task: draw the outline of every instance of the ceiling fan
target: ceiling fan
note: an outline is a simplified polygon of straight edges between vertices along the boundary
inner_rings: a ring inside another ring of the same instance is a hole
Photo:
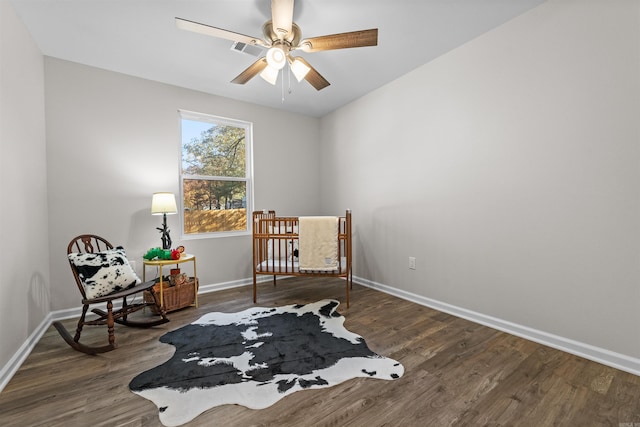
[[[304,79],[312,85],[318,91],[331,84],[303,58],[299,56],[294,56],[290,53],[295,50],[306,52],[312,52],[377,45],[378,28],[302,39],[300,26],[293,22],[294,0],[271,0],[272,18],[263,25],[263,39],[249,36],[200,23],[176,17],[176,24],[178,28],[260,47],[266,50],[266,55],[257,60],[230,82],[238,84],[245,84],[258,74],[269,83],[275,85],[280,70],[288,63],[293,74],[299,82]]]

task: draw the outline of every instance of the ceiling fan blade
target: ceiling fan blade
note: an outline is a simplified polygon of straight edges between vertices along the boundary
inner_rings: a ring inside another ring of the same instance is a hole
[[[294,0],[271,0],[272,16],[272,22],[273,30],[277,35],[280,40],[285,40],[292,30],[293,18]]]
[[[259,59],[252,64],[231,81],[233,83],[240,84],[244,84],[263,71],[268,65],[266,60],[264,57]]]
[[[349,48],[372,46],[377,46],[378,29],[372,29],[322,36],[302,40],[296,48],[308,52],[313,52]]]
[[[268,47],[262,39],[241,34],[211,26],[191,21],[176,17],[175,19],[177,28],[181,29],[207,35],[234,41],[242,42],[247,44],[256,45],[264,47]]]
[[[331,84],[307,62],[304,58],[300,57],[296,57],[296,60],[300,61],[309,67],[309,71],[304,78],[308,82],[317,90],[320,91]]]

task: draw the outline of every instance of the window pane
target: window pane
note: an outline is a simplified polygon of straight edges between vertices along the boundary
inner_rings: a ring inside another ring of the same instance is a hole
[[[220,125],[198,121],[182,119],[182,173],[189,175],[228,177],[246,177],[246,128],[229,125]]]
[[[247,231],[247,216],[246,207],[247,185],[246,181],[194,179],[183,179],[184,234],[196,234],[214,232],[237,231]]]
[[[195,238],[245,234],[250,233],[251,223],[248,216],[252,208],[252,188],[251,163],[252,123],[194,112],[180,111],[181,123],[181,164],[180,171],[183,208],[182,212],[182,236]]]

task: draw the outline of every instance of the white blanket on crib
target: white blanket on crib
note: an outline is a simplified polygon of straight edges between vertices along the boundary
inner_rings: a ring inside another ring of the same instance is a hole
[[[331,217],[323,216],[321,217],[299,217],[299,236],[298,240],[299,258],[299,267],[300,271],[334,271],[338,269],[338,217]]]

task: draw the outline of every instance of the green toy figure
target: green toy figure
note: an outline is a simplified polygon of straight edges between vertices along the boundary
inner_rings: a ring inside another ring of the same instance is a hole
[[[157,259],[164,260],[169,260],[173,259],[172,257],[171,250],[164,250],[158,247],[150,249],[149,250],[143,257],[144,259],[149,260]]]

